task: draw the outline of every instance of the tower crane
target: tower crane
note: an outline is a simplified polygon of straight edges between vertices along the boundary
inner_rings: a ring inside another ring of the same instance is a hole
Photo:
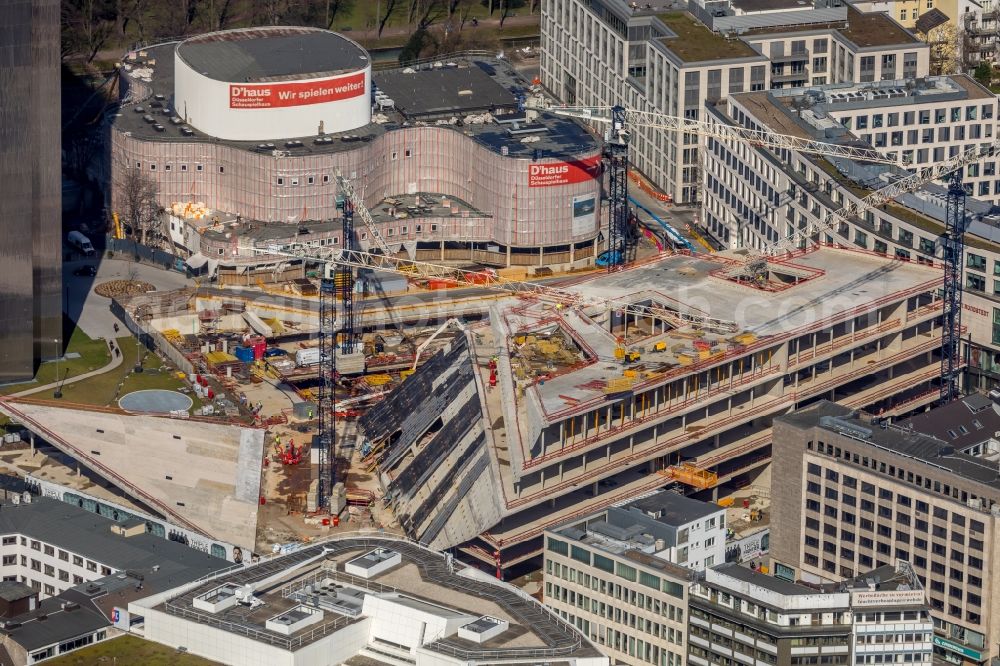
[[[336,475],[336,404],[335,387],[338,376],[337,367],[338,337],[341,354],[352,354],[356,349],[358,340],[353,303],[356,264],[340,263],[333,266],[333,271],[324,271],[319,290],[319,346],[320,356],[319,373],[317,455],[319,472],[317,492],[318,506],[326,506]],[[392,254],[367,208],[351,182],[338,170],[335,175],[339,192],[343,195],[342,244],[346,251],[355,252],[354,215],[359,215],[376,247],[385,256]],[[340,300],[340,315],[338,320],[335,305],[338,295]]]

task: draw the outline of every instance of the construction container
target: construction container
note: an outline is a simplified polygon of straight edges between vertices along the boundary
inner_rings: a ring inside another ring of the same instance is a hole
[[[653,351],[665,351],[667,346],[665,341],[659,341],[653,345]]]
[[[244,346],[253,350],[253,360],[259,360],[263,358],[267,348],[266,339],[262,336],[251,336],[244,342]]]
[[[238,346],[233,348],[233,355],[239,360],[245,363],[252,363],[254,360],[254,348]]]
[[[320,361],[320,351],[318,347],[296,350],[295,359],[297,366],[306,366],[318,364]]]

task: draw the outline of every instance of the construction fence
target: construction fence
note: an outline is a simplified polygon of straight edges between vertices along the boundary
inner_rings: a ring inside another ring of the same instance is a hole
[[[138,337],[142,345],[152,351],[158,351],[164,356],[180,371],[190,375],[194,373],[195,369],[192,363],[158,331],[135,315],[136,312],[144,311],[144,307],[136,303],[137,299],[144,299],[148,297],[143,296],[130,298],[124,303],[113,297],[109,310],[122,321],[130,332]],[[166,314],[164,311],[157,314]],[[186,298],[184,301],[186,309]]]
[[[181,272],[185,271],[183,259],[162,250],[148,247],[130,239],[117,239],[107,235],[105,245],[107,252],[114,253],[116,258],[131,259],[141,263],[150,264]]]

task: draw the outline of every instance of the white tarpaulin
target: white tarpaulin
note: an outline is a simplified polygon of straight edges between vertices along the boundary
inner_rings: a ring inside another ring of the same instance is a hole
[[[204,266],[208,262],[208,258],[201,253],[197,253],[188,258],[185,263],[193,270],[197,270]]]

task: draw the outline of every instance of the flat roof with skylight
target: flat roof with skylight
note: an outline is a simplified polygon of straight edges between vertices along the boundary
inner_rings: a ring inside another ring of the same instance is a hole
[[[418,666],[427,658],[439,663],[493,662],[524,663],[587,660],[587,666],[607,666],[597,650],[568,625],[532,599],[485,574],[410,542],[373,535],[327,540],[169,594],[168,598],[130,607],[132,614],[144,617],[146,638],[170,644],[179,635],[187,635],[183,643],[189,652],[235,664],[250,664],[263,649],[293,653],[321,641],[326,660],[339,663],[362,657],[404,656]],[[369,573],[388,562],[392,564],[365,579],[346,572],[347,564],[366,565]],[[357,641],[360,634],[368,637],[367,648]],[[426,630],[414,633],[410,628],[422,623]],[[359,624],[366,625],[359,631],[351,628]]]

